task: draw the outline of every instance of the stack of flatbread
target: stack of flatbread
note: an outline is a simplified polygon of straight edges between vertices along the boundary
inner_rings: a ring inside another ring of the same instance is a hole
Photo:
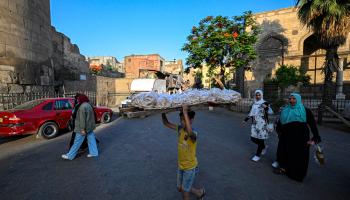
[[[209,103],[222,104],[237,103],[241,98],[241,94],[233,90],[229,90],[225,89],[222,90],[217,88],[213,88],[209,90],[203,90],[193,89],[187,90],[182,93],[178,94],[159,94],[155,92],[145,92],[134,95],[131,99],[131,105],[135,107],[146,109],[160,109],[175,108],[179,107],[183,105],[196,105],[211,102]]]

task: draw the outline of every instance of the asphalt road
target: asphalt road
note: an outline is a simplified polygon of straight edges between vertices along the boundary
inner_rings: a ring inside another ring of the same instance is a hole
[[[100,126],[97,131],[97,136],[100,140],[100,156],[96,158],[86,158],[84,154],[72,161],[62,160],[60,156],[67,151],[67,146],[70,134],[65,134],[51,140],[37,139],[33,136],[17,138],[13,140],[5,139],[0,139],[0,200],[15,199],[90,199],[153,200],[182,199],[176,188],[177,153],[176,134],[171,130],[162,126],[160,115],[141,119],[118,119],[109,124]],[[349,199],[350,193],[350,133],[332,130],[321,126],[320,131],[326,155],[326,165],[322,166],[317,165],[311,156],[308,175],[303,183],[295,182],[282,175],[276,175],[272,173],[271,163],[274,159],[277,140],[275,134],[268,140],[269,148],[268,154],[257,164],[249,160],[254,153],[256,146],[250,142],[249,126],[241,126],[244,115],[230,112],[222,109],[217,109],[213,111],[204,111],[198,112],[193,126],[199,131],[198,146],[198,155],[200,170],[196,185],[204,185],[207,191],[207,199],[213,200],[256,199],[280,200],[289,199],[310,199],[314,200],[327,199]],[[179,122],[177,114],[173,113],[169,118],[175,122]]]

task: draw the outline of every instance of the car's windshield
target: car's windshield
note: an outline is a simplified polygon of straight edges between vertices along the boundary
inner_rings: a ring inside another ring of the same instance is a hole
[[[12,109],[21,110],[27,110],[31,109],[45,101],[46,100],[32,100],[34,101],[30,101],[17,106]]]

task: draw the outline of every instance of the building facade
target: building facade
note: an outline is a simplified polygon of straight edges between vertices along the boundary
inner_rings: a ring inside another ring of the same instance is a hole
[[[164,69],[163,72],[165,73],[177,75],[182,75],[184,70],[183,69],[183,61],[181,59],[177,60],[174,59],[174,61],[165,61]]]
[[[148,55],[134,55],[126,56],[124,57],[125,77],[128,78],[154,78],[155,74],[155,72],[163,72],[164,68],[165,60],[158,54],[150,54]]]
[[[123,63],[120,63],[115,57],[111,56],[87,56],[86,59],[87,63],[88,61],[90,65],[102,65],[108,67],[109,67],[114,71],[121,73],[125,73],[125,71]]]
[[[247,89],[250,93],[258,88],[262,88],[265,79],[274,76],[276,69],[282,65],[293,65],[301,68],[306,71],[307,74],[310,75],[312,84],[319,84],[323,83],[324,77],[322,70],[325,60],[325,50],[321,49],[314,35],[304,26],[300,22],[297,15],[297,8],[293,7],[282,9],[259,13],[255,14],[256,19],[262,28],[262,32],[259,37],[256,47],[258,57],[252,65],[252,72],[246,72]],[[349,34],[345,45],[340,47],[338,53],[341,59],[340,61],[344,66],[342,78],[345,83],[350,81],[350,67],[348,64],[350,60],[350,34]]]

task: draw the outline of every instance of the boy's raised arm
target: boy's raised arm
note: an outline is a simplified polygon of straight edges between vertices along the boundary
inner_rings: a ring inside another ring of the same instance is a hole
[[[177,126],[176,125],[169,122],[165,113],[162,113],[162,121],[165,126],[172,129],[176,130],[177,128]]]
[[[183,113],[185,121],[186,127],[186,132],[187,132],[189,137],[190,137],[192,141],[196,141],[196,136],[193,132],[192,125],[191,127],[190,119],[188,115],[188,107],[187,105],[183,105]]]
[[[188,106],[186,105],[181,106],[183,107],[183,114],[185,122],[186,128],[187,133],[192,133],[192,129],[190,121],[188,114]]]

